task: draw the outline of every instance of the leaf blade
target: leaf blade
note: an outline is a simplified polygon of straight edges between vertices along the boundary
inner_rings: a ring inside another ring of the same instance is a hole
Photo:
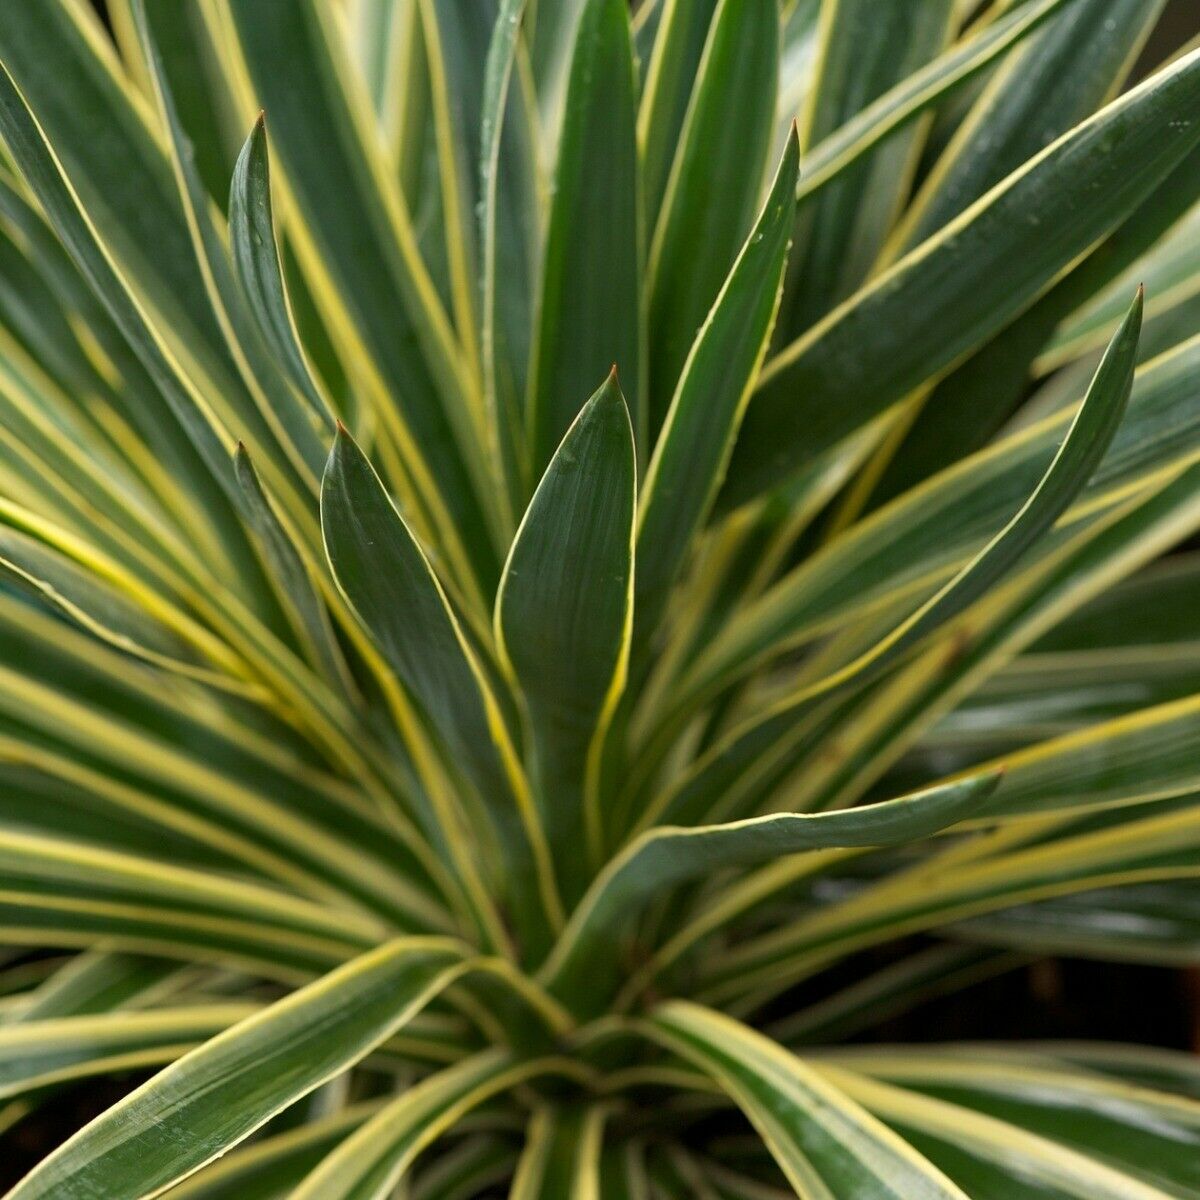
[[[642,445],[644,330],[641,293],[642,241],[639,212],[634,71],[627,6],[620,0],[586,0],[577,28],[547,232],[529,381],[528,419],[533,477],[537,478],[594,385],[615,363],[625,387],[638,445]],[[575,236],[580,224],[588,228],[588,237]]]
[[[968,1200],[967,1196],[949,1178],[837,1088],[829,1086],[816,1071],[752,1030],[722,1015],[680,1000],[657,1008],[645,1026],[650,1036],[699,1066],[717,1082],[751,1120],[799,1196],[820,1200],[842,1195],[860,1195],[886,1200]]]
[[[99,1194],[156,1195],[238,1142],[288,1104],[352,1064],[399,1029],[450,980],[463,955],[456,943],[437,938],[393,942],[365,955],[193,1051],[113,1107],[47,1158],[11,1192],[12,1200],[83,1197]]]
[[[821,322],[766,366],[759,391],[746,413],[723,498],[726,508],[749,499],[919,386],[930,383],[1027,307],[1067,266],[1144,199],[1197,144],[1200,127],[1184,119],[1200,92],[1200,51],[1150,79],[1059,140]],[[1054,226],[1059,205],[1070,206],[1072,218],[1061,237],[1032,246],[1032,231]],[[1092,202],[1082,207],[1078,199],[1085,190]],[[920,331],[908,320],[920,313]]]
[[[497,645],[517,681],[529,713],[530,734],[539,766],[537,778],[548,842],[562,864],[563,887],[569,903],[581,888],[580,855],[567,852],[588,845],[593,859],[601,852],[595,815],[586,813],[595,750],[624,686],[633,616],[636,467],[632,427],[615,375],[611,375],[581,411],[562,441],[529,505],[510,551],[496,600],[495,621]]]

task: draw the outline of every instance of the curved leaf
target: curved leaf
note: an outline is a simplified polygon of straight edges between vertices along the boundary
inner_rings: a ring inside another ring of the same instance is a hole
[[[354,101],[332,12],[316,0],[268,6],[253,0],[225,0],[257,94],[271,121],[272,139],[305,223],[295,233],[305,240],[337,298],[320,297],[341,307],[351,318],[340,328],[364,373],[375,370],[380,418],[403,446],[406,469],[417,478],[420,504],[430,513],[449,552],[463,545],[471,574],[459,582],[488,592],[498,569],[485,469],[477,450],[480,412],[454,337],[418,251],[412,227],[395,183],[387,177],[371,132],[363,127],[361,106]],[[303,89],[292,86],[297,77],[310,81]]]
[[[607,1002],[621,979],[616,969],[625,932],[650,899],[677,884],[725,868],[753,865],[816,850],[898,844],[930,835],[983,810],[1000,777],[993,775],[851,810],[819,814],[779,814],[723,825],[693,828],[659,827],[640,836],[601,872],[578,907],[540,974],[547,989],[574,1011],[595,1015]]]
[[[1142,298],[1140,290],[1124,322],[1115,334],[1085,400],[1052,463],[1034,491],[1005,527],[968,563],[919,608],[849,663],[775,701],[764,715],[750,718],[711,751],[664,802],[661,811],[686,814],[703,813],[715,795],[796,727],[801,716],[809,712],[817,699],[873,678],[931,632],[944,625],[997,585],[1060,517],[1083,488],[1110,445],[1123,416],[1131,391],[1136,350],[1142,315]]]
[[[836,1197],[861,1196],[877,1200],[968,1200],[968,1194],[851,1098],[827,1082],[818,1072],[759,1034],[720,1014],[680,1000],[656,1008],[643,1027],[649,1036],[696,1065],[715,1080],[754,1125],[799,1196],[806,1200],[832,1200]]]
[[[418,1153],[463,1116],[495,1094],[548,1074],[579,1074],[567,1060],[539,1059],[516,1062],[503,1051],[489,1051],[466,1060],[421,1082],[385,1107],[321,1163],[292,1194],[293,1200],[387,1200],[407,1171]]]
[[[323,430],[332,433],[329,403],[313,377],[300,342],[288,296],[276,239],[272,207],[269,163],[264,114],[260,115],[242,148],[233,171],[229,195],[229,234],[233,267],[258,331],[293,385],[307,399]]]
[[[45,1160],[10,1193],[12,1200],[81,1200],[98,1195],[155,1196],[236,1144],[286,1106],[356,1062],[398,1030],[461,971],[462,951],[456,943],[435,938],[394,941],[357,959],[194,1050],[104,1113]]]

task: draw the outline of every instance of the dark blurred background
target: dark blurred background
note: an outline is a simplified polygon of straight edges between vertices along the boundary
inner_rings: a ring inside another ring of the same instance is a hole
[[[1170,0],[1160,24],[1149,41],[1139,64],[1138,74],[1143,74],[1176,50],[1200,34],[1200,0]]]

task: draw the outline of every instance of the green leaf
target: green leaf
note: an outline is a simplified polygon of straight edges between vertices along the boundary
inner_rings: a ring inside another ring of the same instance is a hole
[[[623,380],[639,448],[645,426],[643,392],[642,240],[635,124],[636,103],[628,8],[624,0],[586,0],[577,31],[556,168],[535,326],[527,417],[533,477],[538,477],[595,384],[614,364]]]
[[[548,990],[576,1012],[594,1015],[602,1010],[621,981],[618,967],[621,945],[632,922],[652,898],[675,885],[723,869],[773,861],[788,855],[827,849],[900,844],[931,835],[983,809],[1000,776],[994,775],[852,810],[818,814],[779,814],[729,824],[694,828],[659,827],[638,837],[600,873],[575,912],[540,975]]]
[[[1143,312],[1143,297],[1140,288],[1130,309],[1115,335],[1060,449],[1034,493],[999,534],[973,560],[893,634],[884,656],[893,658],[937,626],[942,625],[992,588],[1055,523],[1084,487],[1109,448],[1123,418],[1131,393]]]
[[[650,229],[656,227],[673,162],[680,146],[680,137],[696,83],[717,0],[661,0],[658,4],[658,26],[651,53],[645,68],[638,127],[641,156],[645,210]]]
[[[402,1027],[461,971],[462,950],[456,943],[435,938],[393,941],[360,957],[191,1052],[104,1113],[47,1158],[11,1192],[12,1200],[33,1200],[37,1197],[73,1200],[100,1195],[154,1196],[223,1153],[288,1105],[358,1061]]]
[[[994,805],[995,814],[1013,815],[1094,809],[1151,802],[1188,794],[1200,788],[1200,779],[1186,749],[1194,739],[1193,727],[1200,718],[1200,705],[1194,692],[1182,698],[1162,705],[1145,705],[1114,720],[1097,722],[1065,735],[1005,754],[1006,778]]]
[[[292,397],[284,389],[274,388],[274,366],[262,358],[260,345],[244,336],[241,306],[233,292],[229,268],[209,211],[211,202],[195,168],[194,157],[180,157],[180,141],[185,138],[169,96],[161,96],[171,138],[172,161],[177,168],[183,212],[199,265],[191,267],[202,281],[201,301],[205,320],[211,322],[215,312],[224,345],[213,348],[211,364],[205,364],[205,347],[197,337],[172,345],[169,350],[207,393],[207,400],[227,428],[238,428],[259,449],[280,491],[316,532],[310,508],[301,498],[305,490],[314,491],[323,450],[311,425],[294,415]],[[141,166],[151,164],[160,151],[147,139],[127,168],[135,178]],[[147,52],[156,85],[162,83],[165,75],[158,57],[147,43]],[[49,49],[51,53],[61,52],[79,34],[68,31],[72,21],[60,18],[65,41]],[[131,130],[146,134],[140,121],[127,122]],[[105,162],[105,171],[114,171],[116,161]],[[116,78],[108,86],[119,96]],[[135,294],[143,310],[152,307]],[[173,329],[169,318],[160,328]],[[130,108],[128,98],[120,97],[123,104]],[[142,21],[141,34],[149,36]],[[101,67],[96,77],[107,73]]]
[[[241,708],[235,721],[198,688],[180,679],[171,690],[164,688],[162,675],[14,599],[0,597],[0,664],[10,684],[1,689],[9,825],[85,838],[107,826],[112,838],[130,824],[142,834],[130,849],[156,857],[179,851],[181,842],[204,862],[238,863],[240,869],[323,898],[350,895],[403,928],[444,931],[448,917],[425,889],[430,879],[411,841],[372,808],[370,802],[297,753],[292,731],[250,708]],[[30,804],[25,813],[17,802],[26,789]],[[20,685],[10,683],[19,668]]]
[[[648,270],[649,398],[649,431],[653,436],[663,423],[688,353],[716,298],[758,210],[774,122],[779,66],[779,16],[777,0],[720,1],[715,12],[652,240]]]
[[[260,481],[249,454],[240,442],[234,456],[234,469],[245,498],[247,516],[284,610],[311,664],[323,673],[328,682],[353,698],[356,691],[327,611],[312,574],[295,542],[283,525]]]
[[[0,127],[8,149],[65,247],[142,363],[169,410],[186,434],[216,483],[232,501],[234,485],[228,471],[228,458],[218,420],[208,405],[179,374],[162,343],[151,327],[83,212],[54,155],[7,70],[0,74]]]
[[[482,198],[476,149],[481,146],[485,70],[496,13],[494,0],[482,5],[468,0],[416,0],[429,72],[432,124],[436,142],[451,306],[465,361],[475,373],[479,370],[478,315],[479,225],[477,217]]]
[[[11,937],[56,919],[73,935],[60,944],[77,945],[88,930],[112,937],[122,947],[154,952],[156,937],[175,951],[179,943],[199,949],[205,957],[259,955],[257,961],[307,970],[324,970],[375,942],[385,928],[377,921],[345,907],[337,908],[302,899],[275,887],[226,878],[215,874],[55,838],[5,830],[0,833],[0,873],[5,881],[3,925]]]
[[[1131,1175],[1168,1192],[1200,1188],[1200,1104],[1121,1082],[1103,1080],[1021,1052],[979,1051],[976,1055],[939,1052],[936,1048],[928,1053],[849,1054],[842,1060],[851,1070],[1007,1121],[1014,1126],[1060,1142],[1085,1155],[1120,1166]]]
[[[241,131],[235,112],[235,104],[223,74],[220,53],[211,30],[198,6],[150,0],[147,15],[186,134],[195,151],[197,170],[213,200],[224,208]],[[108,15],[117,45],[132,77],[148,90],[147,70],[132,8],[132,0],[114,0],[108,6]]]
[[[91,9],[61,0],[51,0],[36,11],[19,5],[0,22],[0,57],[38,121],[41,133],[54,145],[58,162],[94,226],[94,235],[116,259],[117,269],[140,300],[150,303],[158,322],[177,332],[173,349],[194,358],[195,364],[231,397],[245,397],[212,311],[169,163],[111,50],[111,45]]]
[[[720,1014],[683,1001],[673,1001],[655,1010],[642,1027],[648,1036],[699,1067],[714,1080],[752,1122],[799,1198],[822,1200],[851,1195],[878,1200],[968,1200],[965,1194],[931,1163],[811,1067],[751,1029]]]
[[[943,862],[937,856],[862,887],[836,904],[818,907],[785,926],[740,943],[712,972],[699,994],[708,1002],[729,1003],[735,996],[740,1009],[752,1008],[825,965],[854,951],[908,933],[935,928],[1042,899],[1128,883],[1193,876],[1195,848],[1200,836],[1194,804],[1182,800],[1134,809],[1103,813],[1054,831],[1038,842],[1038,824],[1003,826],[973,854],[956,863],[952,851]]]
[[[1016,1068],[984,1059],[978,1062],[927,1064],[934,1077],[970,1074],[973,1087],[934,1089],[935,1097],[908,1086],[896,1086],[884,1079],[868,1078],[855,1069],[821,1066],[827,1079],[920,1146],[976,1196],[1012,1195],[1013,1181],[1039,1189],[1033,1193],[1093,1200],[1164,1200],[1186,1194],[1195,1187],[1196,1105],[1123,1086],[1035,1066]],[[1027,1130],[1029,1099],[1040,1117],[1035,1131]],[[909,1074],[899,1063],[899,1076],[907,1083]],[[921,1078],[921,1063],[911,1064]]]
[[[235,283],[226,249],[213,218],[211,199],[200,176],[194,152],[179,115],[162,57],[154,41],[144,0],[129,0],[161,116],[169,138],[170,156],[183,209],[208,299],[232,358],[237,365],[251,402],[250,411],[236,411],[268,463],[280,472],[281,487],[290,486],[295,478],[297,488],[315,488],[324,451],[314,414],[307,413],[281,378],[277,366],[261,341]],[[301,504],[300,512],[307,516],[308,509]]]
[[[896,84],[809,150],[802,164],[802,178],[797,199],[801,201],[820,190],[889,136],[994,63],[995,59],[1033,32],[1062,5],[1075,0],[1034,0],[1012,6],[998,18],[981,20],[979,31],[954,45],[923,68]]]
[[[525,1145],[509,1194],[509,1200],[588,1200],[601,1194],[601,1153],[606,1112],[602,1107],[595,1106],[586,1109],[570,1108],[560,1112],[549,1109],[538,1109],[527,1126]]]
[[[488,434],[495,467],[507,491],[510,507],[517,507],[527,492],[525,411],[532,330],[532,312],[541,236],[534,120],[515,72],[520,48],[521,23],[527,0],[502,0],[488,52],[484,78],[480,136],[481,349],[485,406],[489,422]]]
[[[923,126],[911,121],[806,200],[799,213],[796,253],[789,266],[789,285],[781,310],[781,334],[793,338],[863,283],[905,198],[923,137]],[[802,134],[805,154],[890,89],[905,82],[943,50],[952,31],[953,0],[930,0],[915,7],[905,0],[841,0],[824,20],[818,58],[819,67],[803,117]]]
[[[229,190],[229,234],[233,268],[259,333],[294,388],[307,399],[320,428],[331,433],[330,405],[310,369],[296,328],[277,245],[272,207],[269,162],[264,115],[260,115],[238,156]]]
[[[853,726],[869,731],[824,769],[802,752],[791,761],[798,774],[790,791],[804,806],[847,803],[860,794],[960,696],[1050,624],[1063,611],[1097,593],[1115,576],[1138,568],[1191,534],[1197,524],[1196,498],[1200,475],[1192,466],[1176,478],[1129,501],[1065,539],[1056,539],[1014,583],[949,627],[929,649],[934,663],[941,654],[948,665],[934,675],[922,671],[916,659],[867,705],[851,704],[829,733],[844,738]],[[1189,777],[1164,730],[1160,782],[1166,795]],[[1079,759],[1080,771],[1105,782],[1107,770],[1085,753]],[[1119,770],[1113,770],[1112,787],[1101,794],[1101,804],[1122,799]],[[1064,794],[1052,783],[1042,794],[1051,811],[1061,803]],[[1130,789],[1123,796],[1131,803],[1140,802],[1140,779],[1126,777]],[[1154,799],[1154,774],[1148,774],[1146,799]],[[1045,778],[1053,779],[1053,766]]]
[[[473,1109],[496,1094],[548,1074],[578,1074],[567,1059],[534,1059],[516,1063],[505,1051],[493,1050],[471,1057],[421,1082],[385,1107],[342,1144],[292,1193],[293,1200],[388,1200],[420,1151]]]
[[[228,7],[258,98],[269,114],[273,141],[305,224],[295,232],[315,249],[328,279],[318,302],[337,306],[349,319],[342,331],[379,383],[374,389],[381,419],[405,448],[405,465],[419,479],[418,497],[448,549],[463,545],[470,573],[459,582],[489,593],[498,569],[484,465],[478,454],[479,398],[465,373],[456,341],[418,252],[413,231],[394,183],[386,175],[370,131],[362,127],[360,109],[346,89],[347,72],[333,15],[315,0],[265,6],[254,0],[228,0]],[[310,87],[293,88],[295,78],[309,79]]]
[[[1058,520],[1082,490],[1109,447],[1123,417],[1132,387],[1134,363],[1142,313],[1142,298],[1139,292],[1126,318],[1114,336],[1089,392],[1056,456],[1031,495],[1000,532],[930,598],[876,642],[845,665],[776,699],[764,713],[748,719],[703,757],[659,810],[671,814],[703,814],[716,797],[754,763],[793,731],[819,698],[869,681],[933,631],[947,623],[998,584]]]
[[[496,700],[429,563],[361,450],[344,430],[339,430],[327,467],[321,495],[321,516],[329,562],[338,586],[399,677],[442,747],[448,768],[461,770],[485,805],[507,857],[509,887],[521,933],[537,945],[555,919],[557,903],[544,835]]]
[[[0,1097],[5,1099],[42,1087],[96,1075],[134,1070],[172,1061],[197,1044],[205,1041],[256,1012],[258,1005],[231,1003],[158,1009],[151,1012],[92,1015],[28,1021],[0,1029]]]
[[[147,1003],[176,982],[172,977],[181,971],[180,965],[169,960],[105,951],[89,951],[74,956],[28,996],[22,1005],[17,1020],[30,1021],[107,1012],[136,1003]]]
[[[512,546],[497,596],[495,619],[497,644],[520,688],[529,716],[529,734],[537,759],[536,781],[547,838],[556,859],[568,904],[578,896],[586,879],[587,846],[594,862],[601,852],[599,815],[589,802],[599,745],[625,682],[633,617],[633,543],[636,502],[635,449],[627,411],[615,375],[611,375],[580,412],[564,438],[535,493]]]
[[[900,227],[894,233],[888,257],[895,258],[930,237],[1008,175],[1111,98],[1161,14],[1160,0],[1074,0],[1017,49],[997,70],[911,204]]]
[[[0,572],[95,637],[127,653],[164,668],[221,685],[236,686],[236,679],[221,674],[219,667],[230,665],[228,651],[202,627],[195,624],[169,605],[158,603],[156,612],[147,610],[147,602],[153,604],[153,595],[144,589],[137,598],[129,591],[137,585],[107,563],[116,579],[106,580],[97,569],[104,560],[79,563],[53,543],[32,535],[39,532],[63,544],[68,540],[57,530],[33,528],[27,533],[6,523],[0,525]],[[0,518],[20,519],[22,514],[0,511]],[[251,686],[245,681],[242,685],[248,692]],[[215,664],[206,652],[217,658]]]
[[[321,496],[322,527],[330,566],[340,588],[436,731],[482,792],[503,793],[504,768],[495,739],[502,729],[490,694],[434,571],[364,454],[343,427],[338,435],[328,461]]]
[[[48,285],[75,317],[74,328],[84,329],[113,375],[109,380],[81,345],[80,355],[87,361],[87,376],[77,381],[79,396],[94,395],[108,402],[113,412],[145,445],[166,476],[152,476],[150,481],[160,497],[160,515],[186,531],[210,569],[228,573],[227,587],[255,601],[261,597],[253,573],[254,556],[226,494],[175,411],[155,385],[145,366],[110,314],[109,306],[95,293],[77,259],[51,227],[50,218],[11,185],[0,178],[0,211],[9,234],[18,241]],[[46,212],[57,212],[73,223],[77,220],[49,176],[56,199]]]
[[[923,406],[912,431],[880,483],[876,503],[985,444],[1026,396],[1031,376],[1040,369],[1038,353],[1048,348],[1054,329],[1083,303],[1109,288],[1121,291],[1112,321],[1123,311],[1129,292],[1147,279],[1150,301],[1139,354],[1145,362],[1190,339],[1197,330],[1185,305],[1179,316],[1184,329],[1176,336],[1171,319],[1160,325],[1153,314],[1164,301],[1163,282],[1145,261],[1148,251],[1186,233],[1187,215],[1196,204],[1195,179],[1200,163],[1200,149],[1194,149],[1147,199],[1130,212],[1116,231],[1010,325],[941,381]],[[1102,352],[1110,321],[1089,360],[1055,377],[1054,390],[1063,389],[1059,400],[1041,408],[1049,397],[1021,406],[1021,423],[1031,423],[1082,395]]]
[[[1086,118],[1111,97],[1131,67],[1140,46],[1159,18],[1161,5],[1130,0],[1077,0],[1057,15],[998,70],[951,141],[890,240],[880,267],[935,233],[1042,148]],[[912,424],[905,437],[892,437],[889,460],[873,499],[876,504],[920,480],[937,465],[948,464],[984,444],[1018,402],[1027,382],[1030,363],[1065,308],[1075,308],[1079,296],[1101,285],[1105,260],[1119,271],[1120,243],[1140,234],[1150,243],[1158,238],[1158,223],[1139,208],[1116,234],[1021,317],[938,385],[928,396],[916,397],[898,422]],[[1142,281],[1152,297],[1159,294],[1157,282],[1140,275],[1123,288],[1111,320],[1100,333],[1102,345],[1113,322],[1120,319],[1129,293]],[[1170,204],[1160,188],[1144,206]],[[1174,174],[1190,175],[1186,161]]]
[[[1200,55],[1197,51],[1150,79],[1059,140],[960,216],[935,237],[884,273],[767,365],[760,388],[749,407],[731,465],[726,504],[742,502],[785,477],[920,385],[931,383],[1025,309],[1072,262],[1149,195],[1198,142],[1200,125],[1183,119],[1200,90]]]
[[[171,1200],[245,1200],[249,1197],[275,1200],[286,1195],[332,1150],[380,1107],[380,1101],[374,1100],[350,1106],[333,1115],[309,1122],[291,1131],[267,1137],[235,1150],[203,1168],[167,1193]]]
[[[787,575],[748,607],[722,638],[700,656],[691,676],[712,683],[729,671],[734,677],[782,650],[802,646],[837,623],[841,627],[885,607],[889,597],[922,592],[917,580],[943,578],[950,562],[964,563],[1037,486],[1063,437],[1069,417],[1066,411],[969,459],[860,524]],[[1200,342],[1195,342],[1157,360],[1137,376],[1128,410],[1108,452],[1079,500],[1085,511],[1102,511],[1116,499],[1160,480],[1194,460],[1197,430],[1191,398],[1200,361]]]
[[[766,349],[777,305],[793,220],[798,144],[793,130],[766,203],[688,357],[647,472],[638,519],[638,564],[635,576],[635,645],[644,647],[657,630],[669,594],[698,530],[702,527],[716,495],[736,437],[736,431]]]

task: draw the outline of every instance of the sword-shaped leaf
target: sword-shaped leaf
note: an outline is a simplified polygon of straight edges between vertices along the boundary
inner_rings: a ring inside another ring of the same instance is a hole
[[[287,291],[276,238],[271,192],[269,160],[264,115],[260,115],[242,148],[233,171],[229,197],[229,234],[233,267],[261,336],[292,384],[308,401],[314,414],[323,419],[320,427],[326,430],[331,406],[313,376],[301,345]]]
[[[774,123],[779,67],[780,19],[776,0],[721,0],[715,12],[653,235],[648,268],[649,430],[652,438],[663,423],[688,353],[716,298],[759,207]]]
[[[624,0],[586,0],[578,25],[553,188],[534,336],[528,412],[533,478],[537,478],[596,383],[615,364],[623,381],[640,447],[643,415],[642,241],[636,141],[636,102],[628,7]]]
[[[968,1200],[968,1196],[926,1158],[813,1068],[753,1030],[721,1014],[687,1002],[675,1001],[657,1008],[643,1026],[649,1036],[708,1074],[752,1122],[798,1196],[806,1200],[829,1200],[853,1196],[868,1200]]]
[[[1114,336],[1086,397],[1055,457],[1033,493],[999,533],[927,601],[864,652],[845,665],[775,701],[765,713],[747,720],[702,760],[666,805],[667,813],[703,813],[714,797],[792,730],[818,699],[874,679],[919,641],[963,611],[1007,576],[1035,543],[1047,533],[1081,491],[1109,447],[1124,414],[1131,390],[1143,305],[1140,289],[1126,318]]]
[[[361,98],[347,88],[347,71],[335,15],[316,0],[264,5],[254,0],[228,0],[228,10],[259,101],[269,114],[273,143],[304,221],[299,232],[320,258],[331,305],[336,303],[342,315],[341,330],[364,375],[374,375],[381,422],[397,432],[409,470],[420,474],[419,499],[435,523],[456,572],[470,572],[460,583],[488,590],[498,568],[484,468],[477,440],[481,412],[456,340],[418,252],[413,228],[394,181],[388,177],[374,132],[363,126]],[[308,87],[293,87],[296,78],[309,80]]]
[[[739,423],[765,352],[779,300],[780,287],[794,216],[794,195],[798,162],[798,143],[793,129],[767,201],[689,355],[648,468],[639,513],[635,613],[636,644],[642,645],[655,634],[669,594],[697,531],[702,526],[718,490],[732,449]]]
[[[600,852],[599,814],[592,810],[595,758],[609,718],[624,686],[633,616],[633,541],[636,500],[635,452],[629,418],[615,375],[611,375],[582,410],[564,438],[535,493],[513,543],[496,600],[496,641],[518,684],[529,714],[529,735],[537,760],[535,780],[546,830],[570,902],[579,894],[588,856],[595,862]]]
[[[429,729],[441,743],[447,768],[461,770],[485,804],[508,858],[508,881],[523,933],[537,940],[553,919],[555,901],[543,833],[494,694],[430,564],[363,453],[345,430],[340,429],[326,469],[321,498],[322,525],[330,565],[339,587],[420,710]]]
[[[726,506],[747,500],[790,474],[919,386],[932,383],[1030,305],[1072,262],[1113,229],[1157,187],[1200,141],[1200,123],[1191,116],[1200,97],[1200,50],[1154,76],[1066,135],[1009,177],[941,231],[866,286],[768,364],[744,420],[725,492]]]
[[[157,1195],[239,1142],[288,1105],[357,1062],[401,1028],[462,971],[463,951],[457,943],[440,938],[393,941],[356,959],[192,1051],[97,1118],[46,1159],[10,1193],[11,1200],[78,1200],[99,1195],[147,1197]]]

